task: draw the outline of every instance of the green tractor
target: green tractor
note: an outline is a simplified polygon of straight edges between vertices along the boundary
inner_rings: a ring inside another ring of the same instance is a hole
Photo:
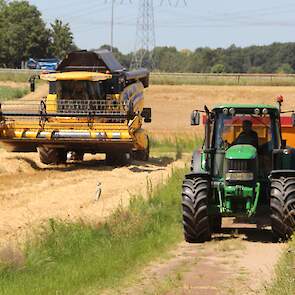
[[[190,173],[186,175],[183,183],[182,200],[184,235],[187,242],[198,243],[210,240],[212,233],[221,231],[222,217],[230,216],[239,218],[263,216],[270,216],[272,230],[276,240],[285,240],[289,238],[295,229],[295,149],[286,147],[286,140],[282,140],[281,115],[281,107],[282,99],[280,99],[277,106],[267,105],[242,105],[234,104],[217,106],[210,111],[205,105],[205,111],[193,111],[191,119],[191,125],[200,125],[200,113],[204,112],[203,120],[205,125],[205,137],[202,149],[193,153]],[[291,117],[293,126],[295,121],[293,113]]]

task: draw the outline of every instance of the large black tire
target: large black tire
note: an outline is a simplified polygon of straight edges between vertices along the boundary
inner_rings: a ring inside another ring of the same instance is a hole
[[[214,233],[219,233],[221,232],[222,224],[222,216],[220,213],[215,215],[210,216],[210,222],[211,232]]]
[[[271,218],[272,230],[275,238],[281,240],[285,240],[291,237],[292,234],[295,230],[295,177],[281,177],[277,179],[272,179],[271,184],[271,197],[270,201],[271,211]]]
[[[106,161],[107,165],[116,166],[122,166],[130,164],[131,160],[132,160],[131,153],[122,153],[118,152],[116,153],[112,152],[114,153],[107,153],[106,156]]]
[[[184,235],[186,241],[190,243],[202,243],[211,239],[211,232],[208,211],[208,196],[210,188],[209,185],[209,181],[203,178],[199,177],[192,179],[185,179],[183,183],[182,198],[183,221]]]
[[[79,162],[83,161],[84,157],[84,152],[82,151],[73,151],[72,153],[71,151],[71,156],[70,160],[75,161],[81,161]]]
[[[65,163],[67,159],[67,152],[64,150],[53,148],[52,148],[45,146],[40,146],[39,148],[38,146],[38,150],[40,161],[44,164],[48,165],[52,164],[56,164]]]
[[[147,145],[146,149],[142,150],[137,150],[133,152],[133,157],[135,160],[142,161],[147,161],[149,160],[150,150],[150,146],[149,137],[147,137]]]

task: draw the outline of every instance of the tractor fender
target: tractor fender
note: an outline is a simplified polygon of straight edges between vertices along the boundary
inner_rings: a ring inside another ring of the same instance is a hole
[[[295,177],[295,170],[292,170],[288,169],[290,170],[284,169],[286,170],[274,170],[270,173],[269,178],[270,180],[275,179],[277,179],[283,176],[284,177]]]
[[[201,173],[205,172],[203,168],[202,167],[202,152],[199,150],[195,150],[193,154],[191,162],[191,166],[190,171],[194,173]]]

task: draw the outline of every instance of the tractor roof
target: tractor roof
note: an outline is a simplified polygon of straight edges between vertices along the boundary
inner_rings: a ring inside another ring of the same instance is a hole
[[[213,110],[215,110],[227,108],[231,108],[246,109],[264,108],[269,109],[278,110],[278,107],[274,105],[262,104],[221,104],[219,105],[215,105],[217,106],[213,107]]]

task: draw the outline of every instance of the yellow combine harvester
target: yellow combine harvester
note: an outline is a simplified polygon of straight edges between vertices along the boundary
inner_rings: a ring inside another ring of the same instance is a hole
[[[148,160],[149,154],[149,142],[147,134],[142,128],[142,122],[151,122],[151,108],[143,108],[144,104],[143,89],[149,86],[149,72],[144,69],[128,72],[117,61],[109,51],[90,52],[86,51],[77,51],[69,54],[61,63],[57,69],[57,72],[41,74],[40,78],[49,82],[49,94],[41,100],[29,100],[23,99],[2,104],[0,110],[0,142],[7,149],[18,152],[33,151],[38,150],[41,162],[47,164],[65,163],[69,157],[75,160],[82,160],[85,153],[105,153],[107,162],[112,163],[125,163],[133,157],[139,160]],[[34,90],[35,79],[31,79],[31,89]]]

